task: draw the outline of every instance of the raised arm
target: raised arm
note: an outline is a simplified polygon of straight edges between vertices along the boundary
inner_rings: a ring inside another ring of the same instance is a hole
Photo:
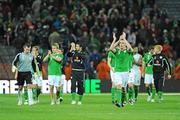
[[[55,61],[60,62],[62,61],[62,58],[61,57],[57,57],[51,54],[50,57],[51,55],[51,59],[52,57]]]
[[[49,61],[48,60],[51,54],[51,52],[52,51],[48,50],[48,53],[43,60],[43,62]]]
[[[113,31],[113,40],[111,44],[109,49],[112,50],[113,50],[115,45],[116,39],[115,33]]]
[[[126,40],[126,35],[123,31],[122,38],[124,40],[127,47],[132,53],[133,51],[133,49],[129,42]]]

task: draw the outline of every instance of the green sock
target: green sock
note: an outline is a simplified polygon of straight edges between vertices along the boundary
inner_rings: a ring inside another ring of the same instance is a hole
[[[126,92],[122,91],[122,101],[121,99],[122,103],[124,103],[125,99],[125,93]]]
[[[24,89],[24,97],[25,101],[28,101],[28,94],[27,89]]]
[[[156,91],[155,87],[152,87],[152,99],[156,98],[155,97]]]
[[[121,89],[117,89],[116,91],[117,97],[117,102],[121,104],[122,102],[122,90]]]
[[[151,93],[150,86],[147,86],[146,89],[146,91],[150,97]]]
[[[41,89],[38,88],[37,91],[37,98],[38,98],[41,92]]]
[[[115,92],[116,88],[112,87],[111,89],[112,101],[115,101]]]
[[[79,101],[82,101],[83,95],[79,95]]]
[[[159,99],[162,99],[162,91],[158,91],[158,95]]]
[[[72,101],[76,101],[75,100],[76,93],[72,93]]]
[[[60,89],[59,96],[62,97],[63,95],[63,91],[64,90]]]
[[[33,99],[36,100],[37,100],[37,89],[33,89]]]
[[[130,87],[128,89],[128,99],[133,99],[133,89],[134,88]]]
[[[134,86],[134,91],[135,97],[134,95],[135,99],[137,99],[138,94],[139,90],[139,86]]]

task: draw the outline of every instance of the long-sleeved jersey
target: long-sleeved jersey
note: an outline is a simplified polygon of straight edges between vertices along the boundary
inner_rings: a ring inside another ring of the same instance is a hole
[[[37,63],[39,71],[42,71],[42,63],[43,61],[42,56],[38,55],[36,58]]]
[[[68,53],[68,57],[72,57],[72,70],[85,70],[85,54],[83,52],[77,51],[73,51]]]
[[[33,68],[34,71],[36,71],[36,65],[35,64],[33,55],[31,53],[27,53],[27,54],[23,52],[22,53],[18,53],[13,61],[12,65],[16,66],[19,72],[31,72]]]
[[[160,53],[161,54],[157,54],[153,55],[151,59],[149,60],[148,64],[152,65],[153,67],[153,73],[164,73],[164,71],[168,70],[169,74],[171,74],[171,67],[168,61],[168,60],[164,54]]]

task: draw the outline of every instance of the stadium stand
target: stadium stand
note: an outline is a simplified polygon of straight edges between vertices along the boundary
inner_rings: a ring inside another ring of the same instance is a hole
[[[107,57],[107,51],[111,41],[112,41],[112,32],[124,31],[127,35],[127,40],[134,46],[138,46],[142,55],[149,46],[157,44],[162,44],[165,52],[169,58],[171,65],[175,72],[175,76],[179,79],[180,73],[178,60],[180,57],[180,35],[180,26],[179,22],[180,14],[180,4],[179,0],[174,0],[170,1],[166,0],[158,0],[157,3],[153,0],[77,0],[23,0],[1,0],[0,3],[0,68],[0,79],[12,79],[12,74],[10,70],[12,60],[16,53],[20,51],[23,43],[28,42],[32,43],[32,45],[39,45],[41,54],[46,54],[51,42],[57,42],[61,45],[65,53],[68,49],[71,42],[75,42],[80,41],[83,45],[83,50],[87,52],[87,68],[92,61],[95,68],[100,61],[93,62],[89,56],[92,56],[94,50],[99,54],[101,58]],[[96,68],[92,69],[96,71]]]

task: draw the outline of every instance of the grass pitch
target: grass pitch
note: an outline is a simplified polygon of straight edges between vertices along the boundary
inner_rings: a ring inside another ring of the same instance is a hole
[[[52,106],[50,105],[49,96],[47,95],[40,95],[40,103],[37,104],[32,106],[24,105],[21,106],[17,106],[17,95],[0,95],[0,120],[180,120],[180,96],[178,95],[165,95],[164,97],[164,101],[161,103],[156,102],[154,103],[150,103],[146,102],[146,95],[139,95],[138,102],[133,105],[127,105],[123,108],[118,108],[112,104],[111,103],[111,98],[110,94],[86,94],[84,97],[82,105],[72,105],[70,104],[71,100],[71,96],[69,95],[64,95],[64,100],[62,104],[60,105],[56,105],[56,104]]]

